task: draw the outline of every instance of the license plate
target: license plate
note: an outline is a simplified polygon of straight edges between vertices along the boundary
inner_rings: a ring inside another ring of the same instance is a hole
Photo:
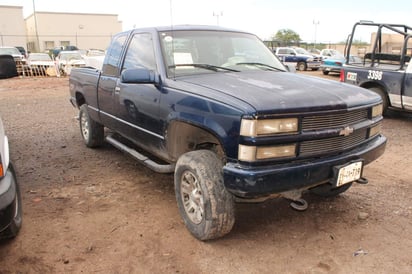
[[[336,186],[338,187],[343,185],[357,180],[360,179],[360,178],[362,174],[363,164],[362,160],[357,162],[353,162],[349,164],[342,166],[336,167],[337,171],[336,176]]]

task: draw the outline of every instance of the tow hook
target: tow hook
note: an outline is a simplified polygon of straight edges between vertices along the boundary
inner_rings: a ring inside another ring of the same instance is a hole
[[[368,179],[367,179],[363,177],[362,177],[360,178],[356,181],[356,182],[360,184],[367,184],[368,183]]]
[[[308,204],[307,201],[301,198],[300,199],[292,201],[290,204],[290,206],[294,209],[298,211],[304,211],[308,208]]]
[[[308,208],[308,204],[307,201],[302,198],[301,199],[302,193],[302,191],[296,190],[292,191],[290,191],[282,193],[282,196],[287,199],[290,200],[291,200],[290,206],[294,209],[298,211],[304,211]]]

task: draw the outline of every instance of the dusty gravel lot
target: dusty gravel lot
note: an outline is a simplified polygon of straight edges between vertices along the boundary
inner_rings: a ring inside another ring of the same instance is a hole
[[[412,148],[412,117],[395,115],[385,118],[382,131],[389,139],[386,152],[379,160],[366,167],[364,174],[369,180],[369,185],[354,185],[349,191],[334,199],[323,199],[306,195],[310,207],[304,212],[293,211],[285,199],[271,200],[261,204],[238,204],[234,229],[223,239],[202,243],[189,234],[179,216],[174,196],[172,176],[156,174],[110,146],[92,150],[83,145],[75,117],[77,112],[68,101],[68,78],[34,79],[16,79],[0,80],[0,113],[9,136],[11,154],[23,192],[24,211],[22,231],[15,240],[0,242],[0,273],[412,273]],[[321,72],[307,72],[312,75],[321,76]],[[328,76],[333,80],[338,80],[337,76]]]

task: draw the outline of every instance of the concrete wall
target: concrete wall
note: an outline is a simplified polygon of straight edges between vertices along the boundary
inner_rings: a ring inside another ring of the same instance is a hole
[[[88,49],[93,48],[102,49],[106,49],[113,35],[122,31],[122,22],[118,20],[118,15],[112,14],[93,14],[71,13],[39,12],[26,17],[27,34],[29,45],[35,51],[43,52],[54,47],[64,46],[69,44],[77,46],[80,49]]]
[[[0,6],[0,46],[22,46],[26,48],[27,39],[26,32],[25,22],[23,18],[23,7],[17,6]]]

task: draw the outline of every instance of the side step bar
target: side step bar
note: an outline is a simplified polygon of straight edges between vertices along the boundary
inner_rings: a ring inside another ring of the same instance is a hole
[[[149,168],[159,173],[173,173],[175,169],[175,164],[159,164],[150,159],[142,154],[138,152],[134,149],[127,146],[114,138],[113,137],[112,135],[108,135],[107,137],[106,135],[105,141],[106,141],[118,149],[130,155],[137,160]]]

